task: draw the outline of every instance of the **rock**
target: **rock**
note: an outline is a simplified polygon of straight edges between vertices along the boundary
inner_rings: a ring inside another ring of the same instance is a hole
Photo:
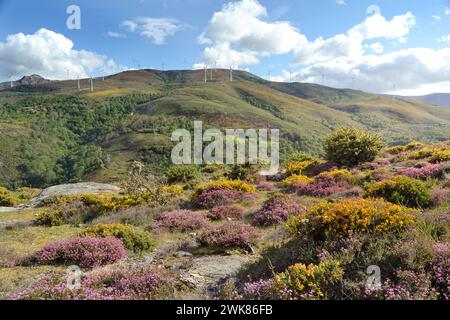
[[[232,255],[216,256],[218,255],[194,258],[192,262],[192,267],[181,276],[182,281],[194,288],[207,292],[213,292],[217,287],[220,282],[236,275],[242,268],[246,264],[255,260],[255,257],[245,256],[234,254],[236,255]]]
[[[179,258],[185,257],[189,257],[193,255],[192,254],[188,252],[182,251],[178,251],[174,253],[173,256]]]
[[[43,190],[40,194],[33,198],[27,206],[34,206],[44,199],[51,197],[58,196],[80,194],[86,193],[87,194],[95,194],[114,193],[120,191],[119,187],[113,185],[105,184],[90,182],[85,183],[67,184],[53,186]]]
[[[8,212],[12,212],[21,210],[21,208],[7,207],[0,207],[0,213]]]

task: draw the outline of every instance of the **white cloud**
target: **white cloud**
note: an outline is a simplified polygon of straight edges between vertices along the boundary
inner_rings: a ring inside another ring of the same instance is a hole
[[[377,42],[377,43],[370,44],[369,47],[374,53],[379,54],[383,53],[384,49],[384,47],[381,43]]]
[[[445,11],[445,15],[450,15],[450,8],[445,8],[444,13]]]
[[[126,38],[126,35],[121,33],[110,31],[108,31],[107,34],[109,37],[118,38]]]
[[[347,3],[343,0],[336,0],[336,4],[341,5],[346,5]]]
[[[164,18],[153,18],[143,17],[141,18],[136,18],[132,20],[126,20],[121,23],[122,27],[131,32],[138,32],[140,35],[150,39],[154,44],[159,45],[165,44],[166,39],[167,37],[175,35],[175,33],[185,28],[185,26],[179,21],[174,19]]]
[[[432,15],[432,18],[437,21],[440,21],[442,18],[440,16],[436,15]]]
[[[449,35],[440,37],[439,39],[438,37],[438,42],[449,43],[450,43],[450,33]]]
[[[25,75],[38,74],[49,79],[66,79],[68,74],[70,78],[82,77],[86,77],[91,73],[101,70],[110,73],[117,72],[124,69],[117,65],[113,60],[94,52],[83,50],[74,50],[74,43],[63,35],[44,28],[42,28],[35,33],[27,35],[22,33],[8,35],[5,43],[0,42],[0,79],[4,80],[15,79]]]

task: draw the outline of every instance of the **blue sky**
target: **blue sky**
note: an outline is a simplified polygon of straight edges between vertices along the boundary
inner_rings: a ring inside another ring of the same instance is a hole
[[[301,81],[314,82],[336,87],[351,87],[373,92],[392,92],[408,94],[438,92],[450,92],[450,0],[386,0],[382,1],[348,0],[226,0],[119,0],[115,1],[95,0],[86,1],[42,0],[31,1],[19,0],[0,0],[0,80],[7,80],[31,73],[39,73],[53,79],[71,78],[115,72],[133,67],[152,68],[178,69],[199,68],[204,64],[245,69],[266,78],[276,81]],[[65,11],[69,5],[77,5],[81,11],[81,29],[69,30],[65,24],[69,16]]]

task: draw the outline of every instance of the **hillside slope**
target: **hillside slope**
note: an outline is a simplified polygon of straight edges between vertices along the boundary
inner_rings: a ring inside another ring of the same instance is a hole
[[[170,139],[171,132],[177,128],[191,129],[194,120],[203,120],[206,127],[233,128],[280,128],[282,142],[281,151],[283,156],[296,148],[320,154],[323,137],[340,126],[360,126],[369,130],[380,132],[389,144],[405,143],[415,139],[427,141],[442,141],[450,137],[450,110],[417,102],[378,96],[351,90],[341,90],[310,84],[268,82],[245,71],[233,71],[233,82],[229,82],[229,70],[208,70],[205,84],[205,70],[189,71],[171,71],[141,70],[124,72],[103,78],[94,79],[94,92],[90,92],[89,79],[80,80],[81,91],[78,91],[78,80],[45,82],[34,85],[20,85],[0,91],[0,132],[2,136],[0,160],[0,185],[20,185],[43,186],[59,183],[89,179],[101,182],[115,182],[125,175],[130,161],[139,160],[152,165],[155,171],[160,172],[169,165],[170,151],[173,145]]]

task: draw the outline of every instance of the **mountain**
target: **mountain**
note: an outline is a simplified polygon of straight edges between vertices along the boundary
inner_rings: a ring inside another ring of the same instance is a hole
[[[447,108],[450,108],[450,93],[434,93],[436,94],[432,94],[423,96],[407,97],[410,99],[417,100],[430,104]]]
[[[391,145],[417,140],[430,141],[444,141],[450,136],[450,110],[407,99],[378,96],[359,91],[336,89],[313,84],[297,83],[277,83],[268,81],[245,71],[234,71],[231,83],[229,69],[208,70],[205,84],[205,70],[188,70],[170,71],[146,70],[128,71],[102,78],[94,78],[94,92],[90,91],[90,79],[80,79],[80,91],[77,80],[43,82],[33,85],[22,85],[23,91],[5,88],[0,94],[0,149],[0,185],[20,185],[43,186],[59,183],[88,180],[100,182],[116,182],[126,175],[129,163],[136,159],[150,165],[156,172],[161,172],[170,165],[170,152],[173,146],[170,137],[173,130],[177,128],[191,129],[194,120],[202,120],[205,127],[230,128],[279,128],[281,139],[281,156],[284,157],[295,149],[299,149],[323,155],[322,143],[325,136],[340,126],[359,126],[378,133]]]
[[[46,79],[39,75],[34,74],[29,76],[25,76],[20,79],[16,81],[13,81],[0,83],[0,90],[16,91],[17,92],[25,91],[26,92],[31,90],[44,91],[43,88],[50,88],[50,86],[42,86],[48,84],[52,81]]]

